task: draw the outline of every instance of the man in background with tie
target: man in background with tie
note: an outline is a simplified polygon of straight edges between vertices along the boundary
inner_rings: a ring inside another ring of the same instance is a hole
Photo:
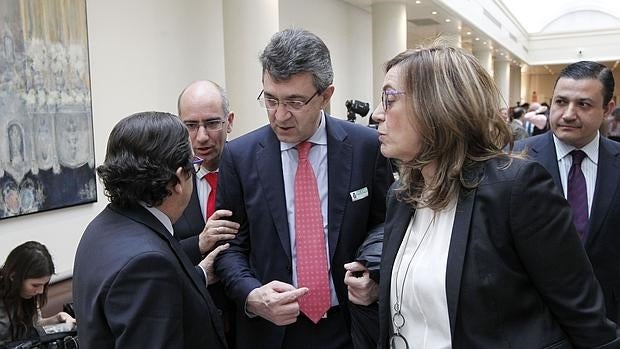
[[[225,210],[215,210],[215,203],[219,165],[222,152],[226,142],[227,134],[231,132],[234,119],[234,114],[230,109],[229,101],[223,88],[211,81],[194,81],[183,90],[178,99],[178,111],[179,117],[188,129],[194,154],[204,160],[194,178],[194,189],[189,204],[181,216],[174,225],[175,236],[179,239],[184,250],[192,262],[196,264],[207,254],[215,248],[218,243],[234,238],[239,226],[236,222],[224,219],[231,216],[232,212]],[[234,311],[234,306],[226,297],[222,283],[217,282],[208,286],[210,293],[223,318],[227,340],[232,348],[232,318]]]
[[[603,289],[608,317],[615,322],[619,320],[620,304],[620,184],[620,145],[606,138],[599,133],[599,129],[604,120],[615,109],[615,103],[612,98],[614,90],[614,79],[610,69],[598,62],[582,61],[567,66],[560,73],[555,85],[549,119],[551,131],[541,135],[529,138],[515,144],[516,152],[527,148],[529,157],[541,163],[551,174],[557,186],[565,195],[573,211],[573,220],[593,267],[595,274]],[[544,209],[544,207],[533,207],[530,209]]]
[[[385,196],[392,179],[387,160],[380,154],[377,134],[375,130],[332,117],[322,110],[327,107],[334,92],[332,67],[329,51],[321,39],[309,32],[299,29],[287,29],[275,34],[261,55],[263,91],[257,91],[259,103],[266,111],[270,124],[231,141],[225,147],[220,166],[217,206],[233,211],[233,218],[241,227],[228,252],[216,261],[216,271],[225,285],[228,294],[237,304],[237,348],[348,348],[352,346],[348,300],[368,305],[377,299],[376,283],[369,278],[367,269],[354,260],[358,249],[366,239],[370,230],[382,226],[385,216]]]

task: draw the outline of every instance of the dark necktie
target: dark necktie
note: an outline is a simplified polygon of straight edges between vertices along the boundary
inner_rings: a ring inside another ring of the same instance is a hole
[[[577,229],[580,239],[584,240],[586,233],[587,235],[588,220],[588,202],[586,182],[585,177],[581,169],[581,164],[586,155],[582,150],[574,150],[570,152],[573,160],[568,176],[568,184],[567,189],[568,193],[567,198],[573,212],[573,221]]]
[[[316,178],[310,163],[307,158],[311,146],[310,142],[303,142],[297,146],[299,157],[295,178],[294,188],[296,263],[298,287],[307,287],[310,291],[299,300],[300,309],[312,322],[317,323],[330,307],[330,294],[325,241],[321,208]]]
[[[217,183],[218,178],[216,172],[211,172],[206,174],[203,178],[207,181],[210,187],[210,192],[208,196],[206,208],[206,212],[205,221],[212,215],[215,210],[215,203]]]

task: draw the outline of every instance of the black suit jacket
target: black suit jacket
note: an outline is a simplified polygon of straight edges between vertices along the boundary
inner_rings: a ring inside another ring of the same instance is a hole
[[[484,348],[591,348],[610,343],[605,348],[617,348],[620,344],[616,339],[615,325],[605,318],[603,297],[572,222],[570,209],[546,171],[538,164],[532,161],[515,159],[508,168],[499,160],[495,159],[479,165],[470,175],[481,180],[477,188],[460,194],[457,206],[447,260],[446,281],[446,293],[453,349]],[[391,190],[388,197],[380,290],[380,322],[381,344],[384,349],[389,347],[388,340],[393,331],[390,313],[390,290],[393,264],[409,222],[415,210],[397,199]]]
[[[175,236],[179,241],[184,251],[185,251],[193,265],[197,265],[203,258],[198,245],[199,235],[202,231],[206,223],[201,208],[196,188],[195,185],[190,201],[181,216],[173,225]],[[194,175],[193,181],[196,180]]]
[[[591,211],[589,228],[584,245],[595,273],[603,289],[608,317],[618,323],[620,312],[620,184],[620,144],[604,137],[600,137],[597,175]],[[557,188],[562,192],[562,189],[555,146],[552,131],[542,135],[530,138],[515,144],[515,152],[527,148],[529,157],[538,162],[550,173]]]
[[[240,315],[238,319],[238,347],[243,348],[280,348],[284,337],[285,327],[279,327],[259,317],[249,319],[244,312],[246,299],[251,290],[275,280],[292,284],[291,253],[279,141],[268,125],[227,143],[223,153],[220,168],[216,207],[233,210],[234,220],[240,223],[240,229],[230,248],[222,252],[216,260],[216,271],[226,286],[228,295],[236,302]],[[344,279],[345,271],[343,265],[354,260],[357,251],[371,228],[383,224],[385,211],[385,196],[392,179],[387,160],[380,154],[377,134],[375,130],[330,117],[326,115],[328,178],[328,238],[331,272],[339,302],[345,312],[345,319],[350,318],[346,306],[348,299]],[[350,193],[362,188],[368,188],[368,196],[353,202]],[[306,338],[299,338],[299,344],[303,343]],[[323,347],[328,348],[330,343],[325,343]]]
[[[79,244],[74,265],[73,293],[76,316],[79,326],[80,346],[91,349],[118,348],[226,348],[221,321],[207,291],[203,277],[190,262],[178,242],[152,214],[142,207],[124,210],[109,205],[88,226]]]

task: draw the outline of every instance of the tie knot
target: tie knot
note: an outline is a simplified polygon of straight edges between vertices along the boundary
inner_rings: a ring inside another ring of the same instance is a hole
[[[215,172],[209,172],[203,176],[203,180],[204,178],[209,184],[211,188],[215,188],[217,185],[217,173]]]
[[[312,143],[305,141],[306,142],[299,143],[296,147],[298,151],[299,155],[298,155],[300,160],[305,159],[307,159],[309,151],[312,145]]]
[[[574,150],[570,152],[571,155],[573,160],[573,164],[577,165],[581,165],[582,162],[586,155],[582,150]]]

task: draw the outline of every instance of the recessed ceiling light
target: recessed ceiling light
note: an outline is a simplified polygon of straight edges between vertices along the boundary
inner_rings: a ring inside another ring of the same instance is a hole
[[[471,35],[472,34],[471,31],[469,31],[465,33],[467,34],[465,35]]]
[[[450,21],[451,23],[451,19],[447,18],[446,20],[445,18],[445,22],[449,23]]]
[[[477,41],[481,40],[477,37],[474,39]]]
[[[421,4],[421,1],[420,0],[416,0],[415,3],[417,4]]]
[[[486,45],[488,43],[485,41],[484,40],[483,45]]]
[[[437,11],[432,11],[431,14],[436,15],[437,13]]]
[[[503,56],[505,54],[502,52],[500,52],[500,55]]]

